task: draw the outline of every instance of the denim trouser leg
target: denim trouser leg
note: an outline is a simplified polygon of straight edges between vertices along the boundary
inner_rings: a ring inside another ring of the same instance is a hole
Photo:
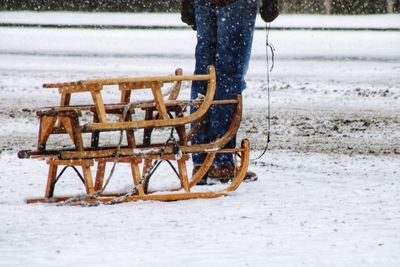
[[[226,6],[217,6],[209,4],[208,1],[195,0],[197,34],[196,61],[195,74],[206,74],[208,65],[215,65],[216,69],[217,81],[216,93],[214,99],[218,100],[227,99],[233,99],[245,89],[246,85],[244,78],[247,71],[250,57],[257,6],[258,0],[237,0]],[[191,140],[193,144],[209,143],[224,135],[230,124],[234,107],[233,105],[218,105],[211,108],[209,118],[205,123],[203,129]],[[199,93],[205,95],[207,84],[204,82],[193,82],[192,87],[191,98],[193,99],[197,97]],[[233,161],[232,154],[218,154],[213,165],[230,165]],[[194,154],[193,159],[194,165],[202,164],[205,154]],[[236,147],[236,138],[233,138],[225,147]]]

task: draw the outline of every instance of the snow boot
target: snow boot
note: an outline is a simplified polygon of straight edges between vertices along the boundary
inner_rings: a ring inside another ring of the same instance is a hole
[[[222,166],[211,166],[208,172],[208,177],[214,180],[218,180],[222,183],[226,183],[233,178],[234,178],[237,170],[234,164],[230,164],[232,165]],[[259,178],[258,177],[256,173],[251,171],[247,171],[243,181],[248,182],[255,181]]]

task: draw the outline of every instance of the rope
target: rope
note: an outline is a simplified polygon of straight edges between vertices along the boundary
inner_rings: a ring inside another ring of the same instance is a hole
[[[155,161],[143,176],[139,182],[131,191],[120,197],[113,198],[112,200],[102,203],[102,204],[106,205],[110,205],[124,202],[127,199],[137,193],[138,189],[140,185],[144,184],[145,181],[150,179],[150,178],[154,173],[155,171],[163,161],[161,158],[162,158],[169,143],[173,145],[173,153],[177,156],[177,160],[181,158],[182,154],[181,150],[175,139],[173,135],[174,128],[172,128],[171,131],[170,136],[168,139],[164,144],[161,150],[159,155]],[[96,206],[100,204],[98,201],[97,202],[93,204],[88,204],[91,206]],[[168,161],[173,168],[173,169],[178,176],[179,177],[178,173],[176,170],[169,161]]]
[[[262,153],[257,157],[253,159],[249,160],[251,161],[255,161],[263,157],[267,151],[269,147],[271,131],[271,110],[270,89],[270,74],[273,70],[275,63],[275,48],[269,41],[269,39],[270,23],[267,23],[265,28],[266,32],[266,52],[267,74],[267,99],[268,104],[267,109],[267,117],[268,115],[267,124],[267,141]],[[269,56],[269,52],[271,52],[271,57],[272,63],[270,68]]]
[[[119,154],[120,156],[120,151],[122,143],[123,137],[123,131],[125,130],[120,130],[120,134],[116,153],[114,159],[112,168],[108,177],[102,189],[94,194],[96,197],[104,192],[108,185],[114,173],[115,168],[118,162]],[[126,120],[128,113],[131,107],[131,104],[128,103],[124,108],[122,117],[121,118],[122,121]]]
[[[116,152],[111,170],[107,179],[102,189],[90,195],[86,194],[81,195],[76,197],[72,197],[64,201],[57,204],[57,206],[65,206],[70,205],[75,202],[84,202],[83,206],[90,206],[94,205],[95,206],[99,205],[98,201],[95,202],[95,204],[90,204],[85,201],[87,198],[92,199],[97,199],[99,195],[103,193],[107,187],[114,173],[116,165],[117,165],[123,138],[123,131],[125,130],[120,130],[120,134]],[[125,120],[129,111],[131,107],[131,103],[128,103],[124,108],[122,116],[119,120]],[[59,175],[60,177],[63,173],[64,169]],[[77,172],[76,168],[75,169]]]

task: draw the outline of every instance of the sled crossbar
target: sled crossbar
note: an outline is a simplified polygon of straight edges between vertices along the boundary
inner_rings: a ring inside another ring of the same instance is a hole
[[[110,79],[88,80],[84,80],[75,82],[55,83],[49,83],[43,84],[43,88],[61,88],[72,87],[79,88],[76,90],[82,89],[93,90],[93,86],[100,86],[120,84],[137,84],[135,85],[143,84],[147,85],[154,82],[158,83],[162,82],[163,83],[172,83],[178,81],[202,81],[209,80],[213,77],[209,74],[210,75],[202,75],[180,76],[156,76],[133,78],[124,78]],[[137,87],[133,89],[138,89]]]
[[[69,106],[54,106],[46,107],[31,109],[24,109],[25,111],[34,112],[39,116],[52,114],[74,110],[83,111],[88,111],[95,112],[96,108],[95,105],[71,105]],[[173,101],[166,101],[165,103],[166,107],[177,108],[181,108],[191,106],[200,106],[203,100],[194,100],[190,101],[186,100],[175,100]],[[156,104],[152,101],[140,101],[129,103],[131,112],[135,109],[156,109]],[[111,112],[121,112],[127,105],[123,103],[118,103],[116,104],[105,104],[105,110]],[[230,100],[213,100],[210,105],[218,105],[237,104],[237,100],[234,99]]]

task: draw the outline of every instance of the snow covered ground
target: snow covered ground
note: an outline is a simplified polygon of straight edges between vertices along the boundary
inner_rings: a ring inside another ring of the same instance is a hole
[[[26,205],[23,199],[33,196],[42,196],[47,172],[43,161],[17,159],[16,151],[35,147],[38,123],[33,113],[21,112],[22,108],[58,104],[57,92],[41,88],[42,83],[104,77],[118,77],[169,74],[177,67],[182,67],[186,73],[193,73],[195,33],[189,30],[176,31],[107,30],[16,28],[2,27],[0,34],[0,266],[71,266],[75,265],[104,266],[392,266],[400,266],[400,127],[400,35],[396,32],[377,32],[271,31],[270,39],[276,48],[276,61],[271,82],[273,128],[271,148],[263,158],[252,163],[250,168],[258,173],[259,181],[242,185],[232,196],[213,200],[193,200],[169,203],[147,202],[88,208],[45,205]],[[255,35],[253,56],[248,75],[248,88],[245,92],[245,112],[238,138],[249,137],[253,147],[252,158],[259,154],[266,139],[266,87],[265,32],[257,31]],[[37,23],[38,19],[62,23],[87,22],[103,24],[128,21],[138,26],[161,21],[177,25],[178,14],[160,15],[52,13],[0,12],[0,22]],[[321,16],[281,16],[275,25],[296,25],[314,26],[318,17],[321,25],[339,26],[370,27],[370,21],[377,27],[399,27],[400,15],[338,17]],[[119,166],[109,190],[125,188],[130,182],[127,166]],[[82,188],[76,178],[62,177],[56,193],[81,192]],[[153,186],[175,184],[176,180],[168,179],[170,170],[165,165]],[[118,93],[110,91],[105,95],[109,102],[117,101]],[[73,99],[77,103],[84,103],[84,95]],[[188,94],[189,84],[185,84],[184,96]]]

